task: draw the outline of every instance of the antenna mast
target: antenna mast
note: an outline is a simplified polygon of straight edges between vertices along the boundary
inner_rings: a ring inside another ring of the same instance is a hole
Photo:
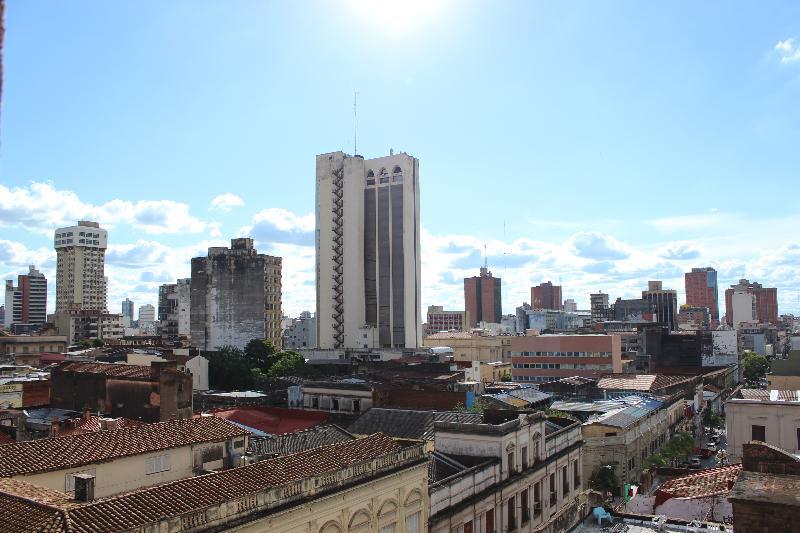
[[[354,101],[353,105],[354,121],[354,155],[358,155],[357,148],[357,98],[358,92],[354,91]]]

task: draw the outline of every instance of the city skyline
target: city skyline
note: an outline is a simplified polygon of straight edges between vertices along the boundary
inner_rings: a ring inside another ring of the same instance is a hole
[[[259,251],[284,258],[284,308],[291,316],[314,308],[314,155],[337,147],[352,154],[352,91],[359,91],[359,152],[372,158],[403,150],[421,159],[422,312],[429,305],[463,309],[463,278],[477,275],[487,246],[490,270],[503,279],[504,314],[530,299],[530,288],[549,279],[586,310],[591,291],[634,299],[651,280],[661,280],[685,302],[683,275],[694,267],[716,267],[721,291],[743,277],[778,289],[780,313],[800,313],[800,242],[789,233],[800,221],[787,195],[773,194],[793,184],[797,114],[791,98],[800,73],[796,4],[776,4],[768,14],[754,6],[728,11],[722,3],[691,7],[696,22],[684,26],[682,6],[577,6],[573,8],[508,4],[494,9],[476,3],[431,14],[416,25],[404,18],[402,31],[388,31],[376,43],[376,27],[386,27],[351,5],[338,11],[320,3],[317,10],[268,5],[221,11],[211,4],[104,6],[79,15],[60,5],[7,5],[4,56],[6,70],[0,155],[0,276],[14,278],[32,264],[55,281],[55,253],[50,242],[54,228],[94,219],[110,232],[106,263],[111,311],[125,298],[157,305],[159,285],[189,276],[191,259],[241,236],[252,236]],[[333,41],[336,25],[354,17],[365,32]],[[756,211],[742,200],[761,193],[771,201]],[[282,27],[309,27],[304,44]],[[205,88],[210,66],[225,74]],[[743,39],[735,29],[746,22],[749,31]],[[53,283],[48,298],[51,312],[55,299]],[[657,203],[641,198],[658,193]]]

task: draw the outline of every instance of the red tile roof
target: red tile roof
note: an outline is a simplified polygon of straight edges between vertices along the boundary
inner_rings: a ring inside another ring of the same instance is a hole
[[[109,363],[97,363],[71,362],[62,365],[57,369],[62,372],[73,372],[103,374],[109,377],[125,378],[132,379],[151,379],[151,367],[147,366]]]
[[[800,401],[800,392],[793,390],[772,390],[750,389],[741,389],[738,396],[739,398],[748,400],[771,401],[787,401],[796,402]],[[776,398],[773,400],[770,398]]]
[[[272,407],[249,407],[245,408],[221,409],[210,412],[214,416],[253,428],[271,435],[279,435],[298,431],[310,428],[325,422],[329,418],[328,413],[303,410]]]
[[[667,481],[657,490],[656,495],[655,505],[659,505],[670,498],[697,498],[729,493],[742,470],[742,464],[735,464],[707,469],[688,475],[671,479]]]
[[[5,444],[14,443],[17,441],[9,435],[4,432],[0,431],[0,445]]]
[[[372,460],[401,450],[405,447],[384,434],[375,434],[365,438],[331,445],[238,468],[179,480],[88,503],[79,503],[67,500],[65,494],[13,480],[0,478],[0,532],[37,531],[70,531],[83,532],[128,530],[195,511],[311,477],[315,477]],[[404,460],[425,460],[424,454]]]
[[[600,378],[597,384],[598,389],[634,390],[637,391],[650,392],[655,391],[689,381],[693,379],[692,377],[658,374],[610,374]]]
[[[241,428],[216,417],[203,417],[191,419],[146,424],[136,427],[96,432],[0,445],[0,477],[8,477],[63,469],[110,460],[117,458],[205,442],[221,441],[250,434]]]
[[[88,418],[77,418],[67,420],[64,428],[59,429],[59,436],[63,436],[81,434],[101,431],[102,427],[100,416],[91,416]],[[122,417],[113,419],[117,429],[129,428],[143,425],[145,423],[140,421]]]

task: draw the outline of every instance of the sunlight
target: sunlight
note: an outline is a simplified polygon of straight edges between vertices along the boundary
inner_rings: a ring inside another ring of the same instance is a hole
[[[437,21],[446,10],[449,0],[351,0],[351,9],[362,17],[371,30],[397,35],[405,35],[418,30],[426,24]]]

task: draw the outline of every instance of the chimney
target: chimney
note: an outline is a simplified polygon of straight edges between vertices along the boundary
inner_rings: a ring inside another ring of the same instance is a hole
[[[85,421],[90,419],[91,418],[91,414],[90,409],[88,405],[87,404],[84,408],[82,418]]]
[[[55,415],[51,419],[51,432],[50,436],[53,437],[57,437],[59,433],[60,426],[59,425],[58,419]]]
[[[74,480],[75,496],[75,500],[83,502],[88,502],[94,500],[95,480],[95,476],[90,474],[82,473],[73,474]]]

